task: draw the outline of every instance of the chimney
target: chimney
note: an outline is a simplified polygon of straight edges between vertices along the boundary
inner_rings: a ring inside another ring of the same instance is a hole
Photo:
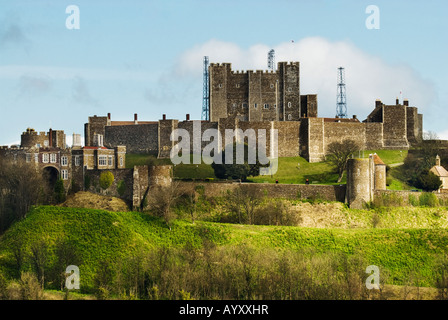
[[[163,114],[163,115],[162,119],[165,120],[166,120],[166,114]]]
[[[409,100],[408,99],[404,99],[403,103],[405,106],[409,106]]]
[[[399,105],[399,100],[397,96],[396,101],[396,105]]]
[[[355,119],[357,119],[357,115],[353,115],[353,119],[357,120]]]
[[[49,147],[53,147],[53,140],[52,142],[53,138],[53,131],[50,127],[49,132]]]
[[[134,124],[138,124],[138,115],[136,112],[134,115]]]
[[[436,158],[436,166],[441,166],[441,159],[439,155],[437,155]]]
[[[375,102],[375,108],[381,107],[382,103],[380,99],[377,99]]]
[[[108,120],[111,120],[111,113],[108,113],[107,116]]]
[[[190,114],[186,114],[186,121],[189,121],[190,119]]]

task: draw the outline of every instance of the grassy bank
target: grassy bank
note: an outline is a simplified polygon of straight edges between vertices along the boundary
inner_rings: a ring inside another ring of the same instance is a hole
[[[82,292],[94,292],[104,268],[117,271],[120,268],[129,268],[129,261],[134,261],[136,257],[149,256],[167,248],[171,250],[184,250],[188,245],[193,251],[214,248],[212,253],[242,257],[239,251],[242,247],[250,248],[252,253],[249,259],[264,261],[262,266],[274,273],[283,254],[293,257],[299,255],[313,259],[320,256],[331,260],[334,256],[341,262],[355,256],[363,261],[361,268],[371,265],[377,265],[383,270],[387,283],[398,285],[406,284],[410,277],[417,279],[420,286],[434,286],[438,275],[435,267],[439,258],[447,252],[448,244],[448,231],[442,228],[356,228],[352,229],[261,226],[225,224],[198,221],[194,224],[185,220],[174,220],[171,232],[163,221],[143,213],[131,212],[112,212],[96,210],[42,206],[32,210],[25,220],[15,224],[0,240],[0,271],[8,278],[17,277],[14,254],[19,244],[26,257],[28,257],[34,244],[44,241],[47,245],[46,278],[48,288],[57,289],[57,281],[52,281],[51,272],[57,264],[58,258],[56,249],[57,243],[69,242],[81,258]],[[186,266],[186,258],[180,254],[173,263],[184,278],[182,265]],[[25,258],[20,271],[33,271],[32,260]],[[220,273],[228,267],[214,265]],[[152,285],[162,285],[156,281]],[[228,262],[219,260],[222,265]],[[263,264],[269,261],[273,264]],[[150,269],[155,270],[161,266]]]

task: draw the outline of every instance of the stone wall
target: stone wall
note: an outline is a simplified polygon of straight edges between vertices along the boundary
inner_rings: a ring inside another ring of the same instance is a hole
[[[111,170],[87,170],[84,174],[89,177],[90,181],[90,188],[84,191],[88,191],[99,194],[108,195],[121,198],[130,204],[132,203],[133,197],[134,180],[133,177],[133,169],[113,169]],[[114,176],[114,180],[112,185],[106,190],[102,190],[99,184],[99,180],[101,173],[106,171],[110,171]],[[124,185],[124,194],[120,195],[117,188],[120,181],[123,181]]]
[[[257,190],[261,195],[265,195],[270,198],[304,199],[313,198],[311,197],[322,199],[328,201],[337,201],[344,202],[346,186],[344,185],[312,185],[290,184],[249,183],[211,183],[189,182],[180,182],[180,185],[199,185],[204,186],[204,195],[208,197],[214,197],[225,196],[228,191],[233,191],[241,185]]]
[[[386,201],[390,201],[392,206],[393,205],[408,206],[413,204],[409,202],[412,198],[416,201],[419,201],[420,196],[425,192],[402,191],[388,190],[374,190],[374,196],[377,200],[382,198]],[[447,205],[448,203],[448,193],[440,193],[434,192],[433,194],[437,197],[440,203]]]
[[[126,145],[128,153],[141,153],[158,154],[158,123],[156,122],[150,124],[141,124],[131,125],[105,126],[105,134],[104,145],[111,148],[117,146]]]

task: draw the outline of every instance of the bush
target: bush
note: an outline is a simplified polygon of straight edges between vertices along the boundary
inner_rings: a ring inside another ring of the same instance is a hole
[[[426,192],[427,193],[422,193],[419,198],[420,205],[422,206],[435,207],[439,205],[439,203],[438,199],[436,195],[432,193]]]
[[[112,184],[114,180],[114,176],[110,171],[106,171],[101,173],[99,180],[100,187],[104,190],[108,189]]]
[[[125,194],[126,190],[126,185],[124,180],[120,180],[117,185],[117,191],[120,196],[123,196]]]
[[[420,188],[425,191],[432,191],[437,190],[441,187],[442,183],[442,182],[438,176],[437,176],[432,172],[428,170],[429,171],[424,171],[416,178],[415,187]]]

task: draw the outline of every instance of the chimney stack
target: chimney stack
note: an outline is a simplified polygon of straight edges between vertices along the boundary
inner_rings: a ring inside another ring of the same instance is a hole
[[[111,120],[111,113],[108,113],[107,116],[108,120]]]
[[[136,112],[134,115],[134,124],[138,124],[138,116]]]
[[[190,114],[186,114],[186,121],[189,121],[190,119]]]
[[[166,114],[163,114],[163,115],[162,119],[165,120],[166,120]]]
[[[409,106],[409,100],[408,99],[404,99],[403,103],[405,106]]]
[[[49,132],[49,147],[53,147],[53,131],[50,127]]]
[[[397,96],[396,101],[396,105],[399,105],[399,100]]]

